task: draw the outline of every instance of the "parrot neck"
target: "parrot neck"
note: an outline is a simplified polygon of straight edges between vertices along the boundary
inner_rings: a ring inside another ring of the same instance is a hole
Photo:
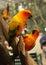
[[[39,34],[31,34],[33,38],[34,37],[35,40],[38,38]]]
[[[34,37],[37,39],[39,35],[40,34],[34,34]]]

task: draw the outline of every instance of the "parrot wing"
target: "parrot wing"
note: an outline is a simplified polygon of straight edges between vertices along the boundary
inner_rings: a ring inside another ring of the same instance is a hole
[[[19,25],[13,30],[9,30],[9,34],[8,32],[9,36],[9,45],[11,43],[14,37],[14,35],[15,37],[19,27]]]

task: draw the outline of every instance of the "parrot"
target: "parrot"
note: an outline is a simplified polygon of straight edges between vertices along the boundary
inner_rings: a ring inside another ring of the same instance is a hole
[[[36,29],[34,30],[30,33],[28,34],[24,34],[23,39],[23,40],[25,44],[25,49],[28,51],[32,49],[33,47],[34,49],[35,43],[39,35],[39,31],[40,30]]]
[[[28,18],[30,19],[32,16],[32,12],[29,10],[22,10],[20,11],[14,16],[13,17],[9,23],[9,33],[8,31],[9,37],[9,43],[11,43],[13,38],[15,37],[13,36],[19,36],[21,34],[22,30],[23,29]]]
[[[6,10],[5,8],[2,12],[2,16],[4,20],[7,20],[9,18],[10,14],[9,10],[10,12],[9,8],[9,4],[7,4]]]
[[[3,18],[6,19],[7,19],[7,10],[5,10],[7,9],[3,10],[2,15]]]
[[[2,17],[5,21],[6,20],[9,18],[9,11],[8,13],[6,9],[5,10],[4,9],[2,13]]]

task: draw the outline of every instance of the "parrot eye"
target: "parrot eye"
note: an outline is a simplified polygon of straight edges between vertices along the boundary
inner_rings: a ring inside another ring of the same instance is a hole
[[[26,13],[29,15],[30,15],[30,13]]]

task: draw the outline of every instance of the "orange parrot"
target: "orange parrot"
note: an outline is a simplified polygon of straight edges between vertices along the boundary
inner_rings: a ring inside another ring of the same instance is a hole
[[[19,36],[21,34],[22,30],[24,27],[27,19],[32,17],[32,12],[28,10],[22,10],[16,14],[11,20],[9,23],[9,42],[11,42],[12,41],[14,36]]]
[[[5,10],[7,9],[3,10],[3,15],[1,16],[5,19],[7,19],[7,10]]]
[[[25,34],[23,38],[25,44],[25,48],[27,51],[32,49],[35,45],[35,42],[39,35],[39,30],[37,29],[35,30],[33,30],[32,33],[28,34]]]
[[[7,20],[8,19],[10,15],[9,10],[10,12],[9,7],[9,5],[7,3],[7,8],[3,10],[2,14],[2,18],[3,16],[4,20]]]

